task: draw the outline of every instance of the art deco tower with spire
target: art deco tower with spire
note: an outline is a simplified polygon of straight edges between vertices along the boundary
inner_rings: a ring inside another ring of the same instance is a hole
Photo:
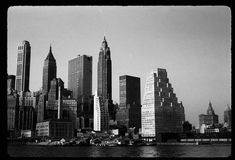
[[[98,81],[97,85],[98,87],[97,92],[98,90],[98,96],[100,97],[104,97],[102,98],[111,100],[112,98],[112,67],[111,60],[110,49],[106,40],[104,36],[104,39],[99,53],[98,68]]]
[[[49,51],[49,52],[44,62],[43,71],[43,76],[42,89],[44,93],[48,93],[50,89],[50,85],[51,79],[52,81],[55,77],[56,79],[56,74],[57,70],[56,61],[52,53],[51,45]]]

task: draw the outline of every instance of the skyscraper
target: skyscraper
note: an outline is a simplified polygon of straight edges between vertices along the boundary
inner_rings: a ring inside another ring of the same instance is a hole
[[[76,104],[78,105],[77,109],[78,115],[77,113],[78,126],[80,129],[85,128],[92,128],[91,123],[93,115],[92,108],[93,110],[92,98],[93,100],[92,93],[92,58],[91,56],[83,55],[82,56],[78,55],[78,57],[73,59],[69,61],[68,70],[68,89],[72,91],[72,97],[76,99],[78,103]]]
[[[100,48],[98,64],[98,84],[97,82],[98,88],[98,96],[102,97],[105,99],[112,99],[112,66],[111,61],[110,48],[109,48],[106,40],[104,36],[104,38],[101,48]]]
[[[144,100],[143,104],[141,108],[142,137],[144,137],[147,139],[157,139],[157,141],[161,141],[161,137],[166,133],[179,133],[183,131],[183,127],[182,125],[185,120],[184,108],[182,104],[178,102],[176,95],[173,91],[171,84],[168,79],[166,69],[157,68],[158,70],[150,73],[146,81],[144,96]]]
[[[98,63],[98,74],[97,79],[98,77],[97,87],[98,85],[97,92],[98,96],[103,99],[104,105],[109,105],[107,106],[110,118],[110,120],[115,120],[115,114],[114,105],[112,99],[112,64],[111,60],[110,49],[106,40],[105,38],[105,36],[100,49]]]
[[[43,79],[42,86],[43,92],[44,92],[48,93],[50,89],[50,84],[51,80],[52,80],[57,77],[56,76],[57,70],[56,61],[52,53],[51,45],[49,51],[49,52],[44,62],[43,71]]]
[[[16,89],[18,92],[23,91],[29,91],[29,85],[30,67],[30,61],[31,51],[31,47],[29,42],[24,40],[21,45],[18,46],[18,52],[17,63],[16,80],[15,85]]]
[[[83,55],[82,56],[78,55],[78,57],[73,59],[69,61],[68,70],[68,89],[72,91],[73,97],[74,98],[79,99],[83,96],[88,96],[92,95],[92,58],[91,56]]]
[[[120,100],[120,102],[119,109],[116,116],[117,123],[123,125],[124,125],[128,128],[133,127],[140,128],[141,126],[141,112],[140,93],[140,78],[126,75],[124,75],[119,77]]]

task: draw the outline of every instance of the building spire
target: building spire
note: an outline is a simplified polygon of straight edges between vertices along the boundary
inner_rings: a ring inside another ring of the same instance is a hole
[[[52,53],[51,44],[50,42],[50,46],[49,53]]]

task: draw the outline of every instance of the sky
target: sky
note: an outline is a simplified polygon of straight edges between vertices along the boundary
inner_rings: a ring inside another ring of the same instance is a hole
[[[119,76],[124,75],[136,76],[141,78],[141,103],[143,102],[144,88],[147,75],[153,70],[160,68],[166,68],[169,80],[179,101],[182,101],[185,109],[185,119],[197,127],[198,125],[198,114],[205,114],[210,100],[215,111],[219,116],[219,122],[223,124],[223,113],[227,105],[231,106],[231,11],[229,7],[223,6],[13,6],[8,9],[7,26],[8,30],[7,37],[7,73],[16,75],[17,53],[17,47],[24,40],[29,41],[31,46],[30,79],[30,91],[38,91],[42,86],[43,63],[49,51],[50,43],[57,65],[57,77],[63,79],[66,89],[68,86],[68,61],[80,55],[86,54],[93,57],[92,92],[94,94],[97,87],[97,69],[98,57],[102,41],[105,37],[111,50],[112,68],[112,87],[113,101],[119,103]]]

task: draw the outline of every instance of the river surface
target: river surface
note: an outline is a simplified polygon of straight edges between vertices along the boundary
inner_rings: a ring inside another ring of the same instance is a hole
[[[231,144],[225,145],[202,145],[196,146],[198,145],[169,145],[147,146],[119,146],[111,147],[89,146],[62,147],[41,146],[19,145],[15,145],[17,144],[11,145],[11,144],[7,147],[8,151],[8,155],[11,157],[227,157],[231,155]]]

